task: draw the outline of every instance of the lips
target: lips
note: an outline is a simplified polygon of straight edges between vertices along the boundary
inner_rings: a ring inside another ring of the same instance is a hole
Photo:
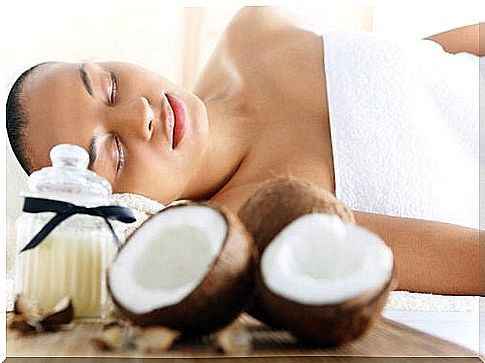
[[[171,144],[173,149],[177,148],[182,140],[186,130],[187,124],[187,112],[184,104],[182,100],[170,94],[166,94],[169,106],[168,108],[170,109],[167,116],[167,123],[169,127],[169,132]]]
[[[173,149],[173,134],[175,122],[175,117],[174,112],[169,102],[166,94],[163,94],[162,111],[162,115],[163,125],[165,129],[165,134],[170,148]]]

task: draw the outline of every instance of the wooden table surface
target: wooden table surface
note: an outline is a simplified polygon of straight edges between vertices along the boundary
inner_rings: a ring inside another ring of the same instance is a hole
[[[412,356],[429,357],[475,357],[476,353],[453,343],[442,340],[397,323],[382,318],[367,334],[352,343],[334,349],[320,349],[305,347],[297,342],[291,335],[284,331],[271,329],[255,320],[248,317],[244,324],[251,333],[253,341],[253,349],[249,356],[254,357],[287,357],[281,361],[293,362],[292,357],[303,356],[309,357],[322,356],[333,356],[406,357]],[[54,333],[45,333],[33,335],[23,335],[16,331],[7,329],[7,357],[107,357],[168,358],[224,357],[223,353],[218,352],[210,345],[199,342],[177,342],[170,351],[160,354],[148,354],[137,351],[105,352],[99,350],[91,343],[91,339],[101,335],[103,325],[98,323],[77,323],[73,329]],[[11,321],[13,313],[8,313],[7,322]],[[185,359],[187,363],[197,359]]]

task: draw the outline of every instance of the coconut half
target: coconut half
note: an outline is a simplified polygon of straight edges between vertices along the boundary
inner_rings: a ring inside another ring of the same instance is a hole
[[[183,202],[166,208],[144,222],[140,228],[136,230],[125,244],[110,267],[108,274],[108,287],[114,303],[124,315],[137,325],[161,325],[180,331],[187,336],[206,334],[230,323],[246,307],[253,295],[256,260],[256,252],[252,239],[238,219],[218,207],[205,203]]]
[[[393,255],[389,247],[375,234],[355,224],[352,211],[328,192],[310,183],[290,178],[279,178],[266,184],[252,196],[240,210],[239,215],[256,242],[261,256],[257,277],[257,296],[250,312],[253,316],[274,326],[287,329],[300,339],[323,346],[335,346],[353,340],[365,332],[379,316],[390,291],[395,287]]]
[[[299,218],[284,228],[268,246],[261,257],[261,304],[265,313],[279,326],[284,327],[303,340],[326,346],[335,346],[349,341],[361,335],[378,317],[385,303],[389,292],[393,287],[393,256],[389,247],[376,235],[354,224],[343,223],[338,217],[325,214],[309,214]]]

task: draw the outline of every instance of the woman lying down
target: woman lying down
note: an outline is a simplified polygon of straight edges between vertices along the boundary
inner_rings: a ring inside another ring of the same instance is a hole
[[[90,168],[110,181],[115,192],[137,193],[166,204],[178,199],[209,200],[235,212],[264,181],[279,176],[291,176],[307,180],[329,190],[354,210],[357,222],[380,235],[394,251],[400,290],[452,294],[479,294],[478,247],[478,55],[478,25],[456,29],[421,40],[393,40],[366,33],[331,32],[321,36],[299,28],[273,8],[245,8],[238,13],[226,29],[193,90],[183,89],[157,74],[136,65],[116,62],[75,64],[51,62],[36,65],[21,75],[11,90],[7,103],[7,131],[14,153],[27,174],[50,164],[48,151],[57,143],[79,144],[90,152]]]

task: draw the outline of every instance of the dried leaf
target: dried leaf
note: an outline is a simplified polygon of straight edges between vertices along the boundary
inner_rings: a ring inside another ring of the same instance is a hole
[[[30,318],[26,319],[26,321],[27,324],[34,328],[34,330],[38,333],[44,332],[45,330],[44,326],[36,319],[34,318]]]
[[[103,338],[105,341],[107,345],[111,347],[111,349],[118,349],[122,348],[124,344],[125,336],[124,328],[115,326],[112,327],[108,329],[106,329],[103,333]]]
[[[145,352],[150,353],[159,353],[167,351],[170,349],[176,339],[180,338],[180,332],[175,331],[164,327],[145,327],[147,328],[138,329],[135,334],[135,339],[137,348]]]
[[[63,297],[55,306],[51,311],[40,320],[40,324],[44,327],[45,330],[59,330],[59,325],[69,324],[72,320],[74,316],[74,310],[73,306],[72,301],[69,297]]]
[[[71,329],[74,325],[70,324],[74,315],[72,301],[67,297],[61,299],[51,312],[43,316],[37,302],[33,299],[25,295],[19,295],[16,299],[14,307],[15,317],[9,327],[23,333],[39,333],[47,331],[53,332],[63,330]]]
[[[14,313],[17,315],[24,315],[29,318],[39,319],[42,315],[42,311],[37,301],[34,299],[26,295],[21,294],[16,297],[14,304]]]
[[[113,351],[114,349],[115,348],[108,343],[108,342],[101,338],[96,337],[91,339],[91,343],[99,350],[106,351]]]
[[[104,326],[102,335],[93,339],[92,338],[92,342],[98,349],[107,351],[111,351],[127,349],[135,349],[135,344],[133,340],[133,336],[132,327],[128,323],[124,323],[120,321],[121,322],[112,322]]]
[[[249,354],[252,350],[252,341],[251,334],[240,320],[236,320],[235,322],[217,332],[217,335],[214,344],[216,348],[223,351],[227,355],[237,356]]]

